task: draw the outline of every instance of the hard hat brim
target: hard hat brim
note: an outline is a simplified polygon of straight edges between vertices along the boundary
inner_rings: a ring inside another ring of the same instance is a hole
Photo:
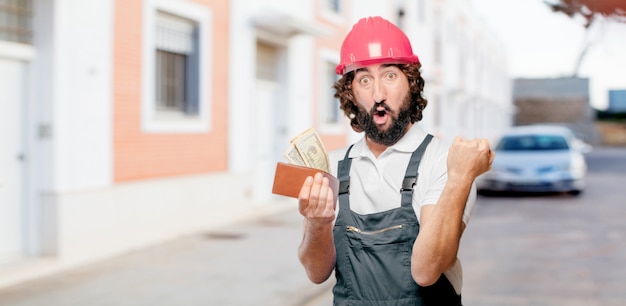
[[[336,74],[342,75],[370,65],[385,63],[388,64],[408,64],[419,63],[419,58],[415,55],[413,55],[409,57],[395,58],[387,58],[389,57],[372,59],[346,64],[340,64],[336,66]]]

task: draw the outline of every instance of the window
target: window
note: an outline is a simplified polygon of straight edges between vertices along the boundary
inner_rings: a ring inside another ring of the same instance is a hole
[[[419,23],[421,24],[425,23],[426,15],[425,0],[418,0],[417,8],[417,12],[418,16],[417,18]]]
[[[327,9],[336,13],[339,13],[341,10],[341,0],[327,0],[326,3]]]
[[[435,128],[441,128],[443,119],[442,121],[443,105],[439,102],[441,101],[440,96],[439,94],[434,94],[433,98],[429,99],[429,106],[432,105],[431,109],[433,113],[434,113],[432,117],[434,122],[433,124]]]
[[[507,151],[534,151],[557,150],[565,150],[569,149],[568,144],[564,137],[557,135],[523,135],[521,136],[507,136],[501,140],[497,147],[498,150]]]
[[[443,55],[442,38],[443,33],[442,26],[441,12],[437,9],[434,13],[434,25],[433,46],[434,50],[433,54],[434,62],[437,64],[441,64]]]
[[[342,5],[342,0],[326,0],[324,1],[319,1],[318,6],[320,9],[320,14],[322,18],[335,24],[340,25],[344,25],[345,19],[344,21],[342,10],[343,10]]]
[[[0,41],[7,41],[26,44],[32,44],[32,0],[0,0]]]
[[[402,30],[405,31],[405,21],[404,23],[405,15],[406,15],[405,12],[404,7],[400,6],[398,8],[397,15],[397,19],[396,26]]]
[[[325,72],[327,75],[327,80],[330,80],[325,87],[328,89],[324,93],[325,101],[327,102],[326,109],[324,113],[324,124],[338,124],[341,118],[340,110],[339,105],[339,99],[334,97],[335,91],[333,87],[334,83],[339,80],[339,76],[335,72],[336,63],[331,62],[326,62]]]
[[[156,111],[161,112],[175,112],[187,115],[198,115],[198,88],[197,84],[198,76],[197,66],[198,68],[197,31],[197,26],[195,22],[164,13],[159,12],[157,16],[156,35],[156,82],[155,86],[156,92]]]
[[[467,73],[468,59],[471,54],[471,46],[466,38],[464,34],[461,34],[459,38],[459,46],[458,50],[459,62],[458,60],[459,68],[459,75],[462,80],[467,78],[466,73]]]
[[[334,97],[335,90],[333,85],[338,81],[341,76],[336,74],[335,70],[339,60],[339,54],[336,50],[322,49],[319,55],[320,78],[319,82],[318,113],[317,119],[321,132],[327,134],[340,134],[344,132],[346,119],[340,107],[339,99]]]
[[[143,29],[144,35],[142,59],[142,129],[146,132],[206,132],[210,130],[211,82],[210,76],[211,44],[211,12],[209,8],[195,3],[172,0],[145,0]]]

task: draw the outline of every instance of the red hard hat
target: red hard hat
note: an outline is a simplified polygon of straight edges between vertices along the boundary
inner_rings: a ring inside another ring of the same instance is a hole
[[[368,17],[359,20],[353,27],[344,40],[341,49],[340,62],[336,69],[336,73],[341,75],[367,65],[379,63],[419,63],[418,57],[413,54],[412,48],[408,37],[396,26],[381,17]]]

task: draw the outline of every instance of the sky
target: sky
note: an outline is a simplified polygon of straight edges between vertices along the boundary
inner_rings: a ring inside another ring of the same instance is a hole
[[[514,78],[538,78],[567,77],[573,74],[578,56],[588,40],[592,42],[579,70],[579,77],[588,77],[590,81],[590,102],[596,109],[605,109],[608,104],[608,89],[626,89],[626,23],[602,22],[585,31],[582,20],[568,17],[561,13],[555,13],[541,0],[470,0],[479,15],[483,17],[486,24],[506,46],[509,60],[508,65],[509,74]]]

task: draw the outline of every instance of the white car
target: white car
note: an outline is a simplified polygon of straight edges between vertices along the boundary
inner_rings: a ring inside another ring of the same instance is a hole
[[[500,138],[494,150],[496,154],[491,170],[477,178],[477,188],[479,192],[492,191],[537,192],[567,192],[577,196],[584,190],[587,167],[584,154],[591,150],[591,146],[576,138],[569,128],[549,125],[514,126]]]

